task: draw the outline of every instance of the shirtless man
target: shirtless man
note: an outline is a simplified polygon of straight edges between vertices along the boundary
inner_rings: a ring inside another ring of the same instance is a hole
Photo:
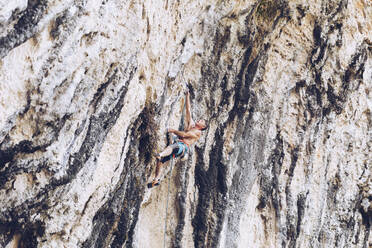
[[[172,156],[177,157],[182,156],[183,158],[189,149],[189,146],[197,141],[201,137],[202,131],[207,128],[206,122],[204,120],[200,120],[196,123],[192,120],[191,116],[190,107],[191,109],[190,100],[190,95],[187,91],[186,98],[186,104],[185,129],[184,131],[180,131],[173,129],[169,128],[167,133],[172,133],[178,136],[179,140],[173,144],[167,147],[160,153],[156,155],[157,160],[157,164],[154,179],[151,184],[151,187],[159,185],[160,178],[159,177],[161,173],[164,163],[170,160]]]

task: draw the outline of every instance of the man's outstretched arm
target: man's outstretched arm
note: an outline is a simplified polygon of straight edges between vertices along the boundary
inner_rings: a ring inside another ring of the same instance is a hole
[[[187,130],[191,129],[194,124],[194,121],[192,120],[191,113],[190,95],[190,94],[188,91],[186,94],[186,112],[185,121],[186,123],[185,128],[186,126],[185,130]]]
[[[173,129],[168,129],[169,134],[170,133],[173,133],[179,137],[182,138],[194,138],[196,137],[195,134],[189,133],[186,132]]]

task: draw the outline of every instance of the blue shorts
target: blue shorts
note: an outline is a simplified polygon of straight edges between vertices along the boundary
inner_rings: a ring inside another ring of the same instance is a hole
[[[181,141],[177,141],[177,142],[171,145],[172,149],[173,149],[172,153],[168,156],[161,158],[160,162],[164,163],[170,160],[173,155],[175,156],[173,157],[178,157],[182,155],[185,156],[188,151],[188,146],[184,143]]]

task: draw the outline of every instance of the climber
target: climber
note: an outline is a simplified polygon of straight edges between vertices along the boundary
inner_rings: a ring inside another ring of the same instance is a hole
[[[150,187],[154,186],[159,185],[160,178],[159,177],[161,173],[164,163],[170,160],[172,156],[175,157],[184,157],[189,150],[189,146],[197,141],[201,136],[201,132],[207,128],[206,122],[204,120],[200,120],[195,123],[192,119],[190,109],[191,108],[190,101],[190,94],[187,90],[186,97],[186,106],[185,127],[184,131],[180,131],[170,128],[168,129],[168,133],[172,133],[176,135],[179,139],[174,143],[165,148],[162,152],[156,155],[157,160],[157,164],[155,172],[155,176],[152,182]]]

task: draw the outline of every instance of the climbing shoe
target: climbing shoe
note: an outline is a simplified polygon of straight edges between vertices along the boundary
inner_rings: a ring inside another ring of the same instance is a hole
[[[153,188],[152,187],[160,185],[160,180],[158,179],[154,179],[152,182],[147,184],[148,189],[149,188]]]
[[[159,154],[158,152],[155,156],[157,160],[161,160],[160,152]]]

